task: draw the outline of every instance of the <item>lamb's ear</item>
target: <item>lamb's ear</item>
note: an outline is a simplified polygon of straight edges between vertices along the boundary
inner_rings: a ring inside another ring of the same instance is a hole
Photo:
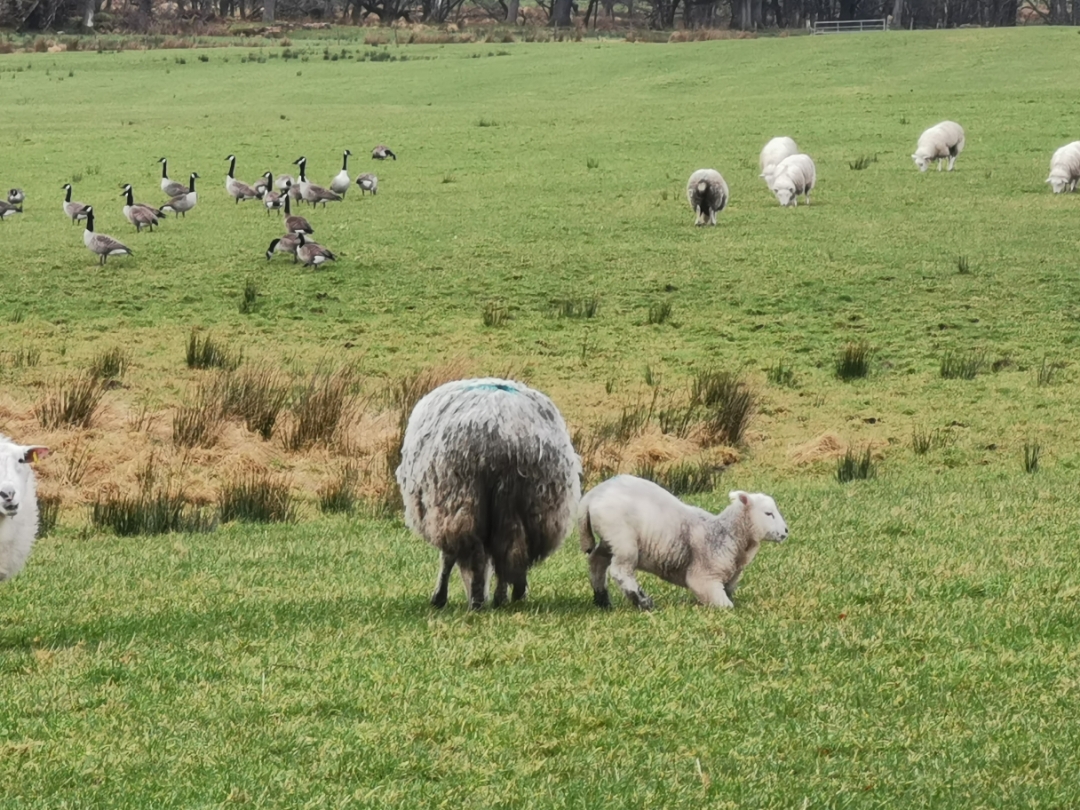
[[[23,447],[24,453],[21,460],[26,463],[31,463],[46,458],[50,452],[50,448],[39,446]]]
[[[730,491],[729,496],[731,502],[740,501],[743,505],[747,505],[749,502],[749,494],[743,491]]]

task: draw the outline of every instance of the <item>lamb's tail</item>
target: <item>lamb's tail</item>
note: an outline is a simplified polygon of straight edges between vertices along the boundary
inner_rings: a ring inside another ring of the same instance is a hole
[[[583,504],[579,517],[578,524],[580,540],[580,544],[582,552],[588,554],[592,552],[596,546],[595,538],[592,529],[591,521],[587,504]]]

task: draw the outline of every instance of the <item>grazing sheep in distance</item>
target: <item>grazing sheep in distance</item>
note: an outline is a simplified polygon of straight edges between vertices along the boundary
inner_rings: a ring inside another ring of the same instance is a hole
[[[696,214],[696,225],[716,225],[716,214],[726,207],[729,196],[728,187],[720,173],[712,169],[699,169],[692,174],[687,185],[687,197],[689,202]]]
[[[689,588],[703,604],[718,607],[733,607],[732,598],[743,569],[753,560],[763,539],[782,543],[789,530],[772,497],[761,493],[730,492],[731,504],[718,515],[687,505],[654,482],[622,474],[603,482],[585,495],[580,504],[578,520],[582,551],[589,554],[590,577],[596,606],[611,607],[607,586],[608,572],[630,601],[642,610],[650,610],[654,603],[642,590],[635,577],[635,570],[646,570],[673,584]]]
[[[35,478],[31,463],[48,455],[50,450],[46,447],[17,445],[6,436],[0,435],[0,581],[10,579],[22,569],[30,552],[38,530],[38,507]]]
[[[770,140],[763,148],[759,157],[759,163],[761,170],[760,178],[765,179],[767,186],[772,190],[772,181],[775,174],[777,165],[783,160],[791,155],[798,154],[799,150],[794,140],[789,137],[777,137]]]
[[[1074,141],[1056,150],[1051,159],[1049,176],[1046,182],[1050,184],[1054,193],[1059,194],[1065,191],[1075,191],[1080,174],[1080,141]]]
[[[518,382],[494,378],[451,381],[431,391],[417,403],[408,421],[396,476],[404,503],[406,525],[442,552],[439,573],[431,604],[440,608],[446,604],[449,576],[457,564],[472,609],[484,606],[492,567],[498,581],[493,603],[497,606],[506,601],[508,584],[515,602],[526,596],[528,568],[556,550],[572,528],[575,508],[580,496],[581,465],[560,412],[548,397]]]
[[[812,159],[804,154],[796,154],[786,158],[777,165],[772,184],[772,189],[777,199],[782,206],[797,206],[797,196],[803,193],[807,206],[810,201],[810,192],[816,183],[816,168]]]
[[[965,143],[965,136],[963,128],[957,123],[950,121],[944,121],[924,131],[918,140],[916,150],[912,157],[920,172],[925,172],[931,160],[936,160],[938,171],[942,169],[942,160],[948,158],[948,172],[953,170],[956,158],[963,150]]]

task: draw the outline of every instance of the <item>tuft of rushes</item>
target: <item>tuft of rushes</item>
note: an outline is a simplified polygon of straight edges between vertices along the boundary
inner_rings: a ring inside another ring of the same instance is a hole
[[[841,379],[847,381],[860,378],[864,378],[869,374],[872,351],[868,343],[863,341],[849,342],[841,349],[836,361],[836,375]]]
[[[57,380],[47,386],[45,398],[35,406],[35,414],[42,426],[46,428],[74,427],[89,428],[101,404],[106,388],[103,380],[88,373],[76,376]]]
[[[222,522],[272,523],[295,522],[296,510],[288,482],[267,471],[255,471],[238,476],[223,485],[219,498],[219,516]]]
[[[867,480],[876,477],[876,466],[872,458],[870,445],[868,445],[862,455],[849,448],[837,462],[836,477],[841,484],[856,480]]]
[[[212,335],[200,336],[197,330],[193,329],[189,337],[186,350],[186,362],[188,367],[197,369],[220,368],[227,370],[232,370],[238,367],[242,360],[242,353],[233,353],[228,347],[214,339]]]

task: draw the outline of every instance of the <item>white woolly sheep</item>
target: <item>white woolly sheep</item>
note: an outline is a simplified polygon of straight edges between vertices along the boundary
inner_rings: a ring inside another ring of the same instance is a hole
[[[912,157],[920,172],[925,172],[931,160],[936,160],[938,171],[942,169],[942,160],[948,158],[948,170],[952,172],[957,157],[963,150],[965,143],[965,136],[963,128],[957,123],[950,121],[944,121],[924,131],[918,140],[916,150]]]
[[[458,380],[439,386],[420,400],[409,417],[396,476],[405,507],[405,520],[410,529],[441,551],[440,573],[430,602],[438,608],[446,605],[449,576],[457,564],[472,609],[484,606],[492,567],[498,580],[493,604],[505,603],[508,584],[515,602],[526,596],[528,567],[553,553],[570,532],[580,492],[581,463],[559,411],[547,396],[518,382],[492,378]]]
[[[720,173],[712,169],[699,169],[692,174],[687,185],[687,199],[697,215],[696,225],[715,225],[717,213],[726,207],[729,197],[728,187]]]
[[[589,555],[590,576],[596,606],[611,607],[607,586],[608,572],[631,602],[644,611],[652,608],[653,602],[642,590],[635,577],[635,570],[644,570],[674,584],[690,589],[704,605],[733,608],[732,598],[743,569],[753,560],[763,539],[782,543],[789,530],[772,497],[761,493],[730,492],[731,503],[719,516],[686,504],[654,482],[622,474],[602,483],[585,495],[580,504],[578,521],[582,550]]]
[[[35,477],[30,463],[49,454],[48,448],[37,446],[24,446],[13,443],[8,437],[0,435],[0,582],[11,578],[21,571],[29,555],[38,530],[38,508]]]
[[[776,172],[777,165],[786,158],[799,152],[796,142],[791,137],[777,137],[770,140],[763,148],[759,157],[759,163],[761,170],[760,177],[764,179],[771,191],[773,178]]]
[[[1059,194],[1065,191],[1075,191],[1080,174],[1080,141],[1074,141],[1056,150],[1051,158],[1049,176],[1046,182],[1050,184],[1054,193]]]
[[[807,206],[810,201],[810,193],[816,183],[816,168],[812,159],[804,154],[796,154],[786,158],[777,165],[772,184],[772,189],[777,199],[782,206],[797,206],[797,196],[803,193]]]

